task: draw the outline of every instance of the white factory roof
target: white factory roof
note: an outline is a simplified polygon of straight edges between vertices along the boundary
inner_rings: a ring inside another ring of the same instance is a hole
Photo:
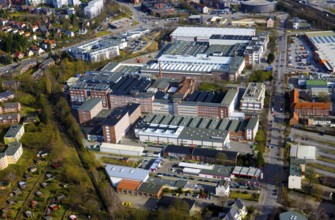
[[[255,36],[255,29],[247,28],[224,28],[204,27],[178,27],[177,29],[172,32],[171,36],[174,37],[196,37],[208,38],[215,34],[220,35],[236,35],[251,36]]]
[[[199,174],[201,171],[201,169],[187,168],[188,167],[184,168],[183,169],[183,173],[194,174]]]
[[[316,158],[316,147],[314,146],[295,145],[294,145],[291,145],[290,156],[293,157],[300,159],[315,160]]]
[[[105,169],[110,178],[122,178],[133,180],[144,181],[148,176],[150,172],[149,170],[142,169],[123,166],[113,165],[107,164],[109,165],[106,165]]]
[[[317,52],[321,60],[328,61],[324,63],[328,70],[334,70],[335,68],[335,55],[334,57],[335,51],[335,32],[331,31],[319,31],[317,32],[306,32],[305,34],[314,45],[317,49],[316,53]]]
[[[210,170],[214,169],[214,165],[206,165],[191,163],[181,162],[177,165],[180,167],[188,168],[199,169],[203,169]]]
[[[118,144],[106,143],[105,142],[101,144],[100,149],[100,150],[103,149],[107,149],[120,150],[131,151],[141,153],[144,151],[144,148],[139,146],[135,146],[125,145]]]

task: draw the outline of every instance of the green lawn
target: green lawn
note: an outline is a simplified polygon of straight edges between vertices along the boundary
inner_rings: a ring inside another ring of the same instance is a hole
[[[257,193],[252,193],[252,194],[245,192],[234,191],[230,191],[229,198],[232,199],[241,198],[239,199],[245,200],[258,201],[259,197],[259,194]]]
[[[110,32],[108,31],[100,31],[95,34],[96,37],[100,37],[110,34]]]

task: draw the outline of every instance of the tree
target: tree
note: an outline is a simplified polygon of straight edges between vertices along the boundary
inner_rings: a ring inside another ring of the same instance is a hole
[[[269,53],[268,56],[267,61],[269,64],[273,63],[273,62],[275,59],[275,57],[273,53]]]
[[[256,159],[256,166],[259,167],[263,167],[265,163],[263,155],[264,154],[260,151],[258,151]]]
[[[7,55],[4,55],[0,57],[0,63],[6,65],[13,63],[12,62],[12,58],[11,57]]]
[[[317,175],[314,169],[310,168],[307,168],[305,174],[305,178],[308,182],[307,189],[307,193],[310,194],[311,194],[312,187],[312,183],[313,185],[317,180]]]
[[[319,93],[318,94],[318,101],[321,102],[329,102],[330,100],[330,99],[329,95],[325,92],[321,92]]]

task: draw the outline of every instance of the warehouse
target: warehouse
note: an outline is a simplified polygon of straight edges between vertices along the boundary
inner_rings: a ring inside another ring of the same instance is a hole
[[[214,35],[234,35],[251,36],[255,36],[256,31],[255,29],[237,28],[224,28],[202,27],[178,27],[177,29],[172,32],[170,36],[172,41],[173,40],[195,41],[204,42],[208,42],[211,36]]]
[[[137,146],[133,146],[117,144],[105,143],[105,142],[101,144],[100,149],[101,152],[106,153],[114,154],[122,156],[142,156],[144,149],[143,147]]]
[[[257,179],[261,179],[263,178],[263,174],[261,170],[257,168],[251,167],[244,167],[236,166],[233,171],[232,174],[236,177],[244,178]]]
[[[109,165],[106,165],[105,169],[109,177],[111,182],[114,187],[117,187],[121,180],[131,180],[143,182],[147,180],[149,176],[150,171],[148,170],[123,166],[115,165],[107,164]]]

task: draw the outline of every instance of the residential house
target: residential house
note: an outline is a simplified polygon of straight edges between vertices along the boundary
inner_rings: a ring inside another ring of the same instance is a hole
[[[35,53],[31,50],[28,50],[25,55],[28,57],[32,57],[34,54]]]
[[[25,31],[24,36],[28,38],[31,34],[30,32],[26,32]]]
[[[230,188],[230,181],[223,180],[219,180],[217,185],[215,189],[215,194],[216,196],[227,197],[229,196]]]
[[[56,41],[54,40],[44,40],[41,45],[42,48],[46,50],[50,49],[54,49],[56,46]]]
[[[46,51],[42,49],[42,48],[35,45],[33,45],[32,47],[31,45],[31,49],[35,54],[36,55],[40,55],[44,53]]]
[[[51,34],[50,33],[48,29],[45,25],[41,25],[39,28],[40,32],[46,37],[47,37]]]
[[[223,207],[222,212],[219,213],[219,218],[225,220],[241,220],[246,217],[247,213],[247,211],[246,206],[245,206],[243,201],[239,198],[238,198],[234,201],[229,203],[227,206]]]
[[[31,28],[32,32],[36,32],[39,28],[38,29],[38,25],[32,25]]]
[[[19,59],[23,59],[24,58],[24,54],[23,53],[18,51],[19,52],[17,52],[12,56],[15,58]]]
[[[70,37],[74,37],[75,35],[73,31],[68,30],[67,29],[64,33],[65,36]]]
[[[274,18],[273,17],[269,17],[266,22],[266,27],[269,28],[273,28],[274,26]]]

